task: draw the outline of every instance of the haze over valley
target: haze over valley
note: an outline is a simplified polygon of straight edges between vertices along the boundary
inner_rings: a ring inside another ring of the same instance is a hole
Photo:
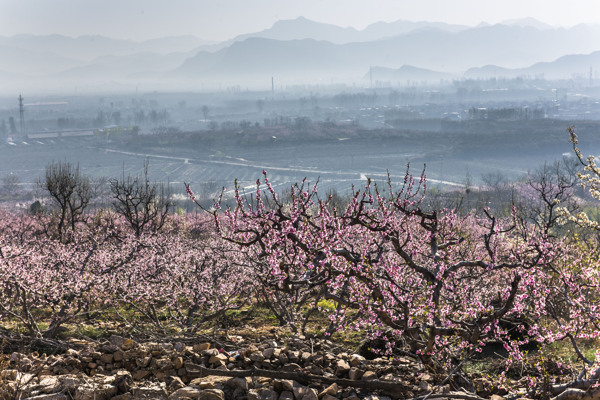
[[[571,154],[566,129],[575,124],[589,153],[597,152],[600,121],[600,23],[582,23],[562,28],[528,18],[473,24],[400,20],[370,23],[361,28],[344,27],[299,16],[277,21],[267,28],[221,40],[206,40],[190,34],[131,40],[96,34],[69,36],[62,34],[18,34],[0,37],[0,176],[17,176],[21,188],[33,188],[49,163],[61,160],[78,163],[84,172],[97,179],[140,173],[147,159],[151,179],[171,183],[176,193],[183,193],[183,181],[197,184],[209,198],[223,186],[231,187],[235,178],[248,189],[265,169],[279,190],[305,178],[326,189],[346,193],[354,185],[362,185],[367,178],[400,180],[408,163],[416,174],[425,166],[430,183],[454,191],[483,185],[482,177],[501,172],[506,179],[517,180],[544,164]]]

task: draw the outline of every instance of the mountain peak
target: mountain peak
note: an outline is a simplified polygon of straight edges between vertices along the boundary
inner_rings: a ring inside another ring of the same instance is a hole
[[[531,17],[526,17],[528,18],[513,19],[502,21],[501,24],[505,25],[521,27],[532,27],[540,30],[544,30],[553,29],[554,27]]]

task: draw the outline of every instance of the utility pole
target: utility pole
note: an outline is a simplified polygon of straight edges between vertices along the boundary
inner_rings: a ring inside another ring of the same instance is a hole
[[[24,118],[24,110],[23,99],[22,95],[19,95],[19,103],[20,123],[20,130],[21,134],[24,134],[25,119]]]

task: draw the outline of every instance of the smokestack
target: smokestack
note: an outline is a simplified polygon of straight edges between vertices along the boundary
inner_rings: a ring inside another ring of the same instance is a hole
[[[24,116],[24,110],[23,99],[22,95],[19,95],[19,104],[20,122],[20,126],[21,134],[25,133],[24,132],[24,127],[25,123]]]

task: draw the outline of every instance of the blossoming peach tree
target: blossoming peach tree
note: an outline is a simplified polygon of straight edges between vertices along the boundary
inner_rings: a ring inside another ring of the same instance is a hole
[[[65,324],[78,322],[82,317],[91,323],[98,320],[122,322],[129,329],[142,329],[145,324],[160,330],[173,323],[189,333],[205,322],[221,316],[228,310],[238,308],[248,301],[253,285],[230,246],[207,231],[201,240],[190,234],[197,222],[191,217],[169,217],[168,227],[160,231],[137,234],[123,218],[100,212],[91,218],[93,222],[59,239],[46,233],[48,217],[2,212],[0,216],[0,323],[10,320],[17,323],[33,337],[55,338]]]
[[[356,329],[366,331],[371,338],[380,337],[388,341],[383,353],[390,355],[401,349],[435,370],[455,368],[489,343],[501,343],[509,354],[508,363],[522,360],[524,346],[530,342],[542,347],[559,340],[569,341],[581,359],[590,364],[579,349],[577,340],[598,335],[597,291],[600,287],[597,268],[583,262],[578,252],[566,239],[548,236],[547,229],[528,222],[513,211],[511,218],[499,220],[487,209],[480,215],[459,215],[451,209],[426,210],[421,207],[426,188],[426,176],[415,179],[407,171],[404,182],[397,188],[389,180],[382,188],[368,180],[365,187],[354,191],[350,204],[343,211],[332,207],[328,198],[319,198],[317,185],[303,183],[292,185],[289,201],[282,201],[272,187],[266,172],[251,195],[243,194],[236,185],[234,204],[222,211],[222,197],[218,198],[211,212],[220,236],[252,256],[248,262],[263,282],[268,282],[269,290],[290,304],[307,304],[308,297],[316,303],[321,298],[333,300],[337,306],[328,315],[338,329]],[[295,323],[292,313],[281,313]],[[190,186],[187,193],[194,199]]]

